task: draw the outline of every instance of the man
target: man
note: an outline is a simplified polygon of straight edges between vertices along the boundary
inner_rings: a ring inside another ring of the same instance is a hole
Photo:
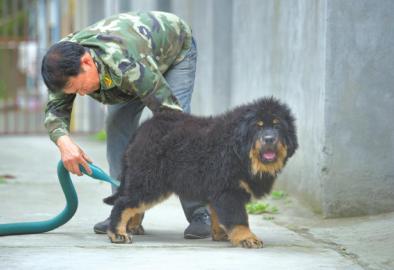
[[[167,109],[189,111],[194,82],[196,63],[196,46],[189,26],[175,15],[161,12],[129,13],[116,15],[98,22],[80,31],[69,35],[48,50],[42,61],[42,76],[49,92],[49,97],[46,109],[45,125],[53,142],[58,146],[62,160],[67,170],[76,175],[82,175],[78,165],[82,165],[89,174],[88,162],[92,162],[88,156],[70,137],[69,128],[72,105],[76,95],[88,95],[98,101],[108,105],[108,113],[106,121],[107,141],[107,155],[111,177],[116,178],[120,175],[122,156],[128,142],[138,125],[142,110],[146,106],[154,112]],[[189,224],[184,233],[184,237],[190,239],[207,238],[210,234],[210,223],[208,211],[202,202],[191,202],[180,198],[183,209]],[[109,218],[95,225],[93,230],[97,233],[105,233],[109,223]]]

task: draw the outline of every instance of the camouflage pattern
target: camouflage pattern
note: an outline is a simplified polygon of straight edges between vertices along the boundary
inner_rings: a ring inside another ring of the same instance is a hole
[[[99,72],[100,82],[100,89],[90,94],[91,97],[105,104],[114,104],[139,98],[153,111],[168,108],[182,110],[176,98],[172,93],[168,84],[163,76],[169,67],[182,61],[191,46],[192,35],[190,27],[183,21],[173,14],[161,12],[131,12],[116,15],[98,22],[78,32],[73,33],[61,40],[76,42],[84,46],[92,56]],[[75,94],[70,95],[62,93],[53,94],[49,92],[49,96],[45,114],[45,125],[52,141],[56,142],[59,137],[68,133],[71,113]]]

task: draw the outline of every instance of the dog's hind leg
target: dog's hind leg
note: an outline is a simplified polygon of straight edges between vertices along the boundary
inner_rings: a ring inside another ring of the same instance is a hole
[[[149,195],[143,194],[138,194],[138,199],[134,197],[130,197],[124,196],[117,199],[113,208],[110,217],[110,222],[107,234],[110,239],[112,243],[132,243],[132,235],[128,234],[127,228],[129,223],[136,224],[140,224],[141,219],[144,212],[169,197],[172,193],[167,193],[163,195],[158,195],[150,193]]]
[[[125,197],[121,197],[116,201],[111,213],[110,218],[110,222],[107,234],[110,239],[112,243],[132,243],[132,236],[128,234],[127,230],[127,226],[130,220],[139,215],[143,213],[147,209],[146,204],[137,201],[130,198]]]
[[[142,225],[142,221],[144,216],[144,213],[140,213],[142,214],[137,214],[132,218],[129,221],[127,225],[127,232],[128,234],[137,235],[142,235],[145,233]]]
[[[212,240],[215,241],[227,241],[229,240],[227,234],[225,230],[220,223],[215,209],[211,206],[213,205],[209,205],[210,212],[211,216],[211,230]]]
[[[253,234],[249,228],[248,217],[246,211],[242,194],[235,192],[226,192],[221,195],[217,200],[211,202],[212,206],[216,211],[217,216],[220,223],[224,225],[230,241],[234,246],[239,246],[247,248],[262,248],[264,243]]]

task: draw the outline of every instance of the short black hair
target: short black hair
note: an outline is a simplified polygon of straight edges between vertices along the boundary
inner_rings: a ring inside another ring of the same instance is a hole
[[[41,72],[44,81],[50,92],[59,92],[64,88],[68,81],[69,77],[73,76],[77,76],[81,71],[80,60],[82,56],[86,52],[85,48],[81,45],[77,43],[68,41],[62,41],[53,45],[49,48],[42,61]]]

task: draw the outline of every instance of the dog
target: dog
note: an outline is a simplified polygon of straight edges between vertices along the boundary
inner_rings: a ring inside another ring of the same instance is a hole
[[[211,216],[211,238],[216,241],[230,241],[232,245],[250,248],[262,248],[263,242],[250,231],[245,204],[253,198],[260,198],[270,192],[275,178],[298,147],[296,132],[295,119],[287,105],[272,97],[257,100],[215,117],[199,117],[176,111],[169,110],[157,113],[139,127],[128,145],[123,160],[120,186],[117,192],[103,201],[108,204],[114,205],[110,217],[110,223],[107,233],[112,243],[131,243],[133,234],[144,234],[141,222],[145,211],[166,199],[174,193],[188,200],[203,201],[209,205]]]

